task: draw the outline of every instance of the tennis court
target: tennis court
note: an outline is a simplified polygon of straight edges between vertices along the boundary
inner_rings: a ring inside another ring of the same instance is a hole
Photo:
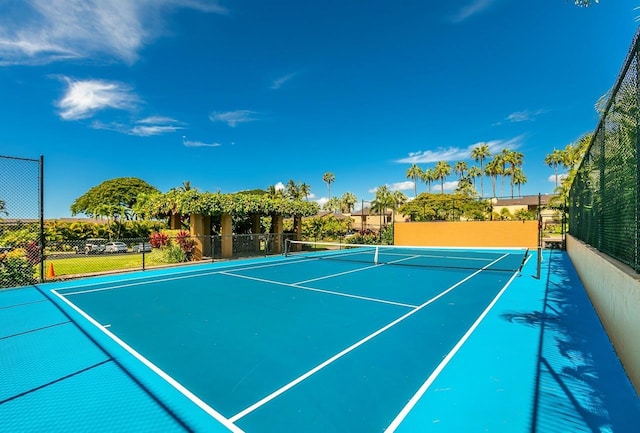
[[[48,292],[87,334],[136,379],[175,419],[169,422],[175,430],[205,430],[258,432],[407,431],[426,428],[448,431],[463,418],[473,419],[473,398],[467,408],[446,405],[456,389],[431,388],[512,283],[532,268],[531,257],[525,249],[481,250],[394,249],[359,248],[296,254],[285,257],[222,263],[51,284]],[[455,373],[455,381],[474,383],[475,370],[486,369],[481,352],[493,350],[487,341],[477,340],[476,365],[464,365],[464,374]],[[507,431],[525,431],[529,418],[507,413],[496,417]],[[533,385],[521,381],[517,387],[529,412]],[[437,410],[423,419],[427,391],[440,394],[439,401],[429,405]],[[515,382],[521,370],[536,370],[531,364],[521,363],[510,368]],[[518,343],[528,349],[531,338]],[[103,362],[98,355],[94,364],[101,368]],[[512,415],[517,419],[504,423]],[[525,333],[538,334],[529,328]]]

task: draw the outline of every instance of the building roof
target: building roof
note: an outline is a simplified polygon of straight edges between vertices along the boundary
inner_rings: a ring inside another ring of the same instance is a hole
[[[359,217],[366,216],[378,216],[381,214],[380,213],[376,211],[372,211],[370,208],[366,207],[362,209],[352,212],[351,215],[353,217]],[[392,211],[388,208],[385,212],[385,215],[391,215]]]

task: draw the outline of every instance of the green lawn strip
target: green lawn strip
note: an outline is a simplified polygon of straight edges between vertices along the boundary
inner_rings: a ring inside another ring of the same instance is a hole
[[[113,271],[131,269],[142,269],[142,254],[110,255],[106,254],[85,256],[81,255],[69,258],[46,260],[46,269],[48,270],[49,264],[53,264],[55,275],[58,276]],[[161,255],[159,251],[157,255],[155,251],[145,255],[145,266],[152,266],[164,264],[161,260]]]

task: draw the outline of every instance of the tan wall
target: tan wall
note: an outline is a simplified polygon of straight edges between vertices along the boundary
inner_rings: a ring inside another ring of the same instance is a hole
[[[637,279],[638,275],[623,265],[619,265],[596,250],[571,236],[567,235],[567,251],[610,339],[624,367],[638,394],[640,395],[640,322],[640,283]]]
[[[483,247],[519,247],[538,248],[538,232],[537,221],[471,221],[469,222],[412,222],[396,223],[394,227],[394,245],[405,245]]]

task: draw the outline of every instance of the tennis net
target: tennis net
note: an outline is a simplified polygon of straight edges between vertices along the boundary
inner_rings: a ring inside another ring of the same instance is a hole
[[[484,270],[514,272],[521,270],[529,254],[528,248],[453,248],[414,246],[346,244],[338,243],[288,240],[285,244],[285,256],[294,257],[310,258],[322,260],[335,260],[359,262],[375,264],[430,267],[435,268],[482,269]]]

